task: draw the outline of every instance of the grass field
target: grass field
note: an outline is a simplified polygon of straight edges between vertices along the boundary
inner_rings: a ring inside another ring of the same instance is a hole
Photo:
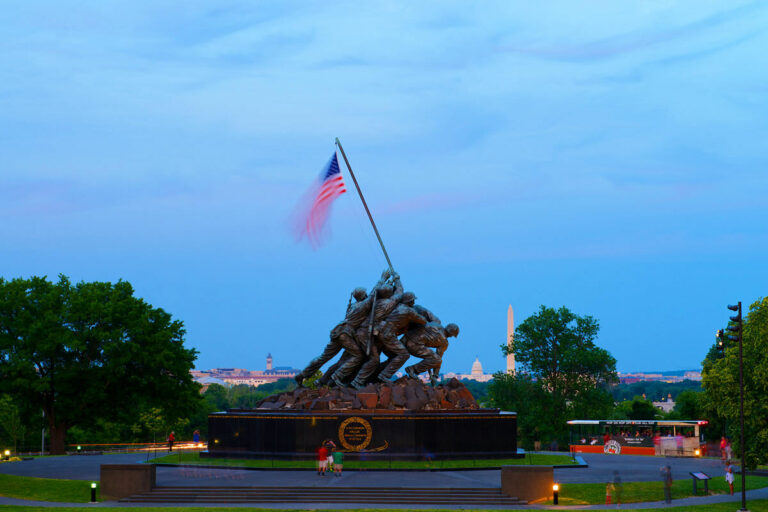
[[[559,504],[564,505],[605,504],[606,498],[606,484],[561,484],[559,496]],[[660,501],[664,500],[663,483],[659,482],[628,482],[623,484],[621,502],[626,503]],[[672,498],[675,499],[692,496],[692,481],[689,479],[675,480],[672,487]],[[724,494],[728,492],[728,487],[723,477],[715,477],[709,481],[709,491],[714,494]],[[748,476],[746,483],[746,490],[762,488],[768,486],[768,477],[758,477]],[[740,476],[737,474],[734,485],[737,495],[741,488]],[[699,495],[703,496],[703,485],[699,485]],[[617,502],[617,495],[613,493],[613,504]]]
[[[91,492],[90,481],[47,479],[0,474],[0,496],[43,501],[53,501],[69,503],[85,503],[90,501]],[[99,491],[97,487],[97,501],[99,498]],[[23,510],[29,510],[26,506]]]
[[[255,512],[282,512],[287,511],[296,512],[302,510],[317,512],[331,512],[336,509],[282,509],[272,508],[268,509],[256,508],[228,508],[190,507],[186,508],[178,507],[130,507],[132,511],[139,510],[143,512]],[[728,503],[712,504],[697,506],[674,507],[645,509],[633,509],[639,511],[650,511],[657,512],[661,511],[684,512],[734,512],[741,503]],[[52,512],[49,507],[0,506],[0,512]],[[768,500],[756,500],[747,502],[748,507],[751,512],[768,512]],[[375,509],[344,509],[348,512],[403,512],[409,509]],[[54,512],[82,512],[83,508],[57,507]],[[108,507],[99,508],[99,512],[125,512],[127,508]],[[437,509],[429,509],[435,512],[455,512],[455,510]]]
[[[575,464],[574,460],[568,455],[537,454],[533,453],[519,459],[458,460],[416,461],[389,461],[385,460],[371,461],[360,461],[350,460],[344,462],[344,469],[437,469],[486,468],[498,468],[502,465],[534,464],[539,465],[558,465]],[[179,452],[150,460],[151,463],[179,464],[195,464],[231,467],[315,469],[315,460],[272,460],[200,458],[199,452]]]

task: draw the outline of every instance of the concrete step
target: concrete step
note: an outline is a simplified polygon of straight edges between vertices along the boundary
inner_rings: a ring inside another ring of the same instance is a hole
[[[427,505],[468,505],[472,506],[493,505],[516,505],[525,503],[515,498],[502,495],[499,488],[453,488],[437,489],[433,488],[339,487],[157,487],[150,492],[132,496],[120,501],[136,503],[334,503],[396,504]]]

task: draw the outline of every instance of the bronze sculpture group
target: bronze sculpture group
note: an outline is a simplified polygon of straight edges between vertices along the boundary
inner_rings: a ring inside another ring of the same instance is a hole
[[[454,323],[443,326],[437,316],[427,309],[415,303],[416,296],[410,292],[404,292],[399,275],[386,269],[369,295],[364,288],[356,288],[352,291],[345,318],[331,330],[329,342],[321,355],[315,358],[295,378],[299,386],[339,353],[343,352],[338,361],[329,367],[319,380],[318,384],[360,389],[372,382],[390,382],[393,375],[403,366],[411,355],[422,360],[403,369],[410,378],[418,378],[419,373],[428,372],[433,386],[438,380],[443,355],[448,346],[447,338],[457,336],[460,328]],[[384,361],[379,361],[382,353],[388,358]]]

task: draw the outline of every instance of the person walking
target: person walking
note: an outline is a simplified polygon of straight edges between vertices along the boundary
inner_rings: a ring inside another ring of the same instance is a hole
[[[673,481],[672,476],[671,469],[672,468],[668,465],[661,467],[661,476],[663,481],[664,489],[664,498],[666,503],[671,503],[671,489]]]
[[[339,449],[335,449],[333,453],[333,463],[334,473],[337,477],[341,477],[343,465],[343,454]]]
[[[734,479],[733,468],[730,458],[726,463],[725,472],[726,472],[725,476],[725,480],[729,487],[729,491],[730,495],[734,495]]]
[[[726,453],[726,448],[728,444],[728,441],[725,436],[722,436],[720,442],[720,446],[721,460],[725,462],[727,460]]]
[[[200,440],[200,431],[197,429],[195,429],[193,433],[193,442],[196,447],[199,444]]]
[[[169,447],[169,451],[172,451],[174,442],[175,440],[175,432],[173,431],[171,431],[167,439]]]
[[[613,475],[613,489],[614,501],[617,505],[621,505],[622,501],[623,487],[621,476],[617,470],[614,470]]]

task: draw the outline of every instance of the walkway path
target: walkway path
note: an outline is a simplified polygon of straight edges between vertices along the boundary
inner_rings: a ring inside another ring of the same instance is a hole
[[[438,488],[461,487],[486,488],[500,486],[499,470],[445,471],[347,471],[340,479],[329,475],[320,478],[314,471],[234,470],[206,468],[182,468],[158,467],[157,482],[160,486],[183,485],[214,486],[332,486],[355,487],[372,486],[395,487],[429,487]],[[555,480],[562,483],[598,483],[613,480],[613,471],[619,471],[624,482],[637,481],[658,481],[660,466],[670,464],[675,479],[689,479],[689,471],[703,471],[713,476],[722,476],[721,461],[709,459],[669,458],[584,454],[583,458],[589,464],[588,468],[555,469]],[[146,462],[147,454],[117,454],[84,456],[50,457],[0,465],[0,473],[47,478],[98,480],[100,464],[133,463]],[[691,505],[740,500],[739,494],[732,496],[727,495],[687,498],[672,501],[674,506]],[[0,504],[19,504],[43,506],[58,506],[67,505],[0,498]],[[666,507],[663,502],[622,505],[624,509]],[[768,499],[768,488],[748,492],[748,499]],[[558,506],[557,509],[616,509],[616,506],[595,505],[570,507]],[[330,507],[326,504],[309,505],[305,504],[294,508],[357,508],[352,505],[340,507]],[[131,506],[112,502],[94,506]],[[68,504],[73,507],[83,504]]]

